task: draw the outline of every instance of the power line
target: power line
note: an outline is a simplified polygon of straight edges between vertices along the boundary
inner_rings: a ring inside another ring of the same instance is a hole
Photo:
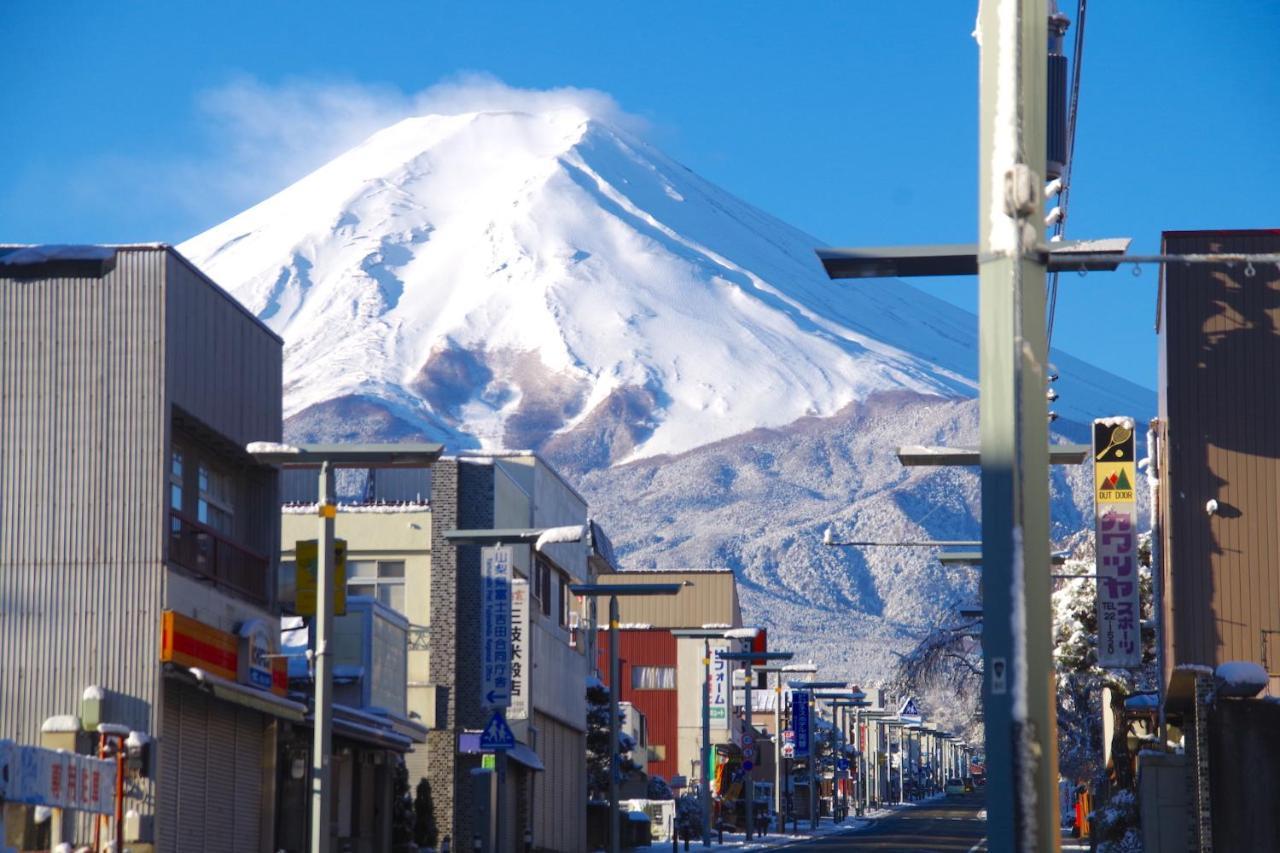
[[[1087,0],[1078,0],[1076,30],[1074,38],[1072,78],[1067,121],[1067,149],[1062,178],[1062,188],[1059,194],[1059,205],[1061,215],[1054,227],[1054,237],[1060,240],[1064,235],[1068,214],[1077,120],[1082,63],[1084,52],[1084,39],[1087,8]],[[1049,274],[1046,338],[1046,354],[1051,346],[1055,320],[1058,292],[1059,272]]]

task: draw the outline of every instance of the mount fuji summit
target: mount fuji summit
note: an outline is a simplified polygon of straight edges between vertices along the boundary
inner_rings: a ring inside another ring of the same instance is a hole
[[[806,626],[857,613],[830,659],[849,668],[887,668],[889,649],[974,589],[973,578],[933,577],[927,555],[843,552],[821,546],[821,528],[833,523],[840,532],[970,538],[977,533],[976,478],[970,472],[903,470],[891,456],[895,444],[976,442],[977,320],[972,314],[899,281],[830,282],[812,250],[825,244],[712,185],[626,130],[574,106],[535,111],[486,111],[414,117],[392,125],[277,194],[181,245],[178,249],[282,336],[285,342],[286,434],[296,440],[439,440],[449,449],[533,449],[578,480],[615,540],[626,568],[730,567],[739,573],[748,617],[802,643]],[[1121,413],[1151,416],[1154,393],[1057,351],[1059,431],[1080,439],[1092,417]],[[1055,471],[1055,534],[1065,537],[1086,525],[1087,483]]]
[[[821,242],[733,197],[629,134],[571,107],[543,113],[491,112],[411,118],[389,127],[276,195],[183,244],[179,249],[281,335],[286,343],[286,415],[295,426],[319,423],[339,412],[387,435],[424,435],[455,448],[575,448],[578,467],[585,469],[682,451],[759,427],[778,427],[806,416],[829,415],[877,391],[904,390],[943,397],[976,395],[975,317],[898,281],[841,285],[827,280],[812,250]],[[1092,412],[1105,394],[1100,382],[1087,394],[1064,392],[1064,400]],[[1075,363],[1058,365],[1064,376],[1090,385],[1100,372]]]

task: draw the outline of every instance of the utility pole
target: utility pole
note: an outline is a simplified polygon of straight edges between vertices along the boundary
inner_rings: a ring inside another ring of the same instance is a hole
[[[991,850],[1053,851],[1058,843],[1055,689],[1050,651],[1050,625],[1045,303],[1044,217],[1042,196],[1045,179],[1048,22],[1046,0],[988,0],[980,5],[978,36],[980,51],[980,136],[979,159],[980,398],[985,676],[983,689],[989,774],[988,837]]]
[[[335,523],[336,515],[334,467],[330,461],[324,461],[321,465],[319,480],[318,511],[320,518],[317,560],[314,668],[315,692],[313,715],[313,736],[311,784],[311,850],[315,853],[327,853],[330,849],[330,771],[332,711],[332,678],[333,660],[329,645],[333,630],[335,602]]]

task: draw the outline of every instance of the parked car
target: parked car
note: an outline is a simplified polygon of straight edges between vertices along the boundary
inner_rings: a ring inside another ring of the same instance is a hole
[[[965,786],[961,779],[957,777],[947,779],[945,787],[945,793],[949,795],[952,794],[962,794],[966,793]]]

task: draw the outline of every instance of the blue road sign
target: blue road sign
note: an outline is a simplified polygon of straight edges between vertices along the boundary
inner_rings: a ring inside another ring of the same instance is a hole
[[[514,749],[515,741],[514,734],[502,715],[501,711],[495,711],[485,729],[481,732],[479,745],[481,750],[491,750],[496,751]]]
[[[922,719],[922,715],[919,707],[918,700],[914,697],[909,697],[903,703],[899,709],[898,714],[899,719],[916,723],[920,723]]]

